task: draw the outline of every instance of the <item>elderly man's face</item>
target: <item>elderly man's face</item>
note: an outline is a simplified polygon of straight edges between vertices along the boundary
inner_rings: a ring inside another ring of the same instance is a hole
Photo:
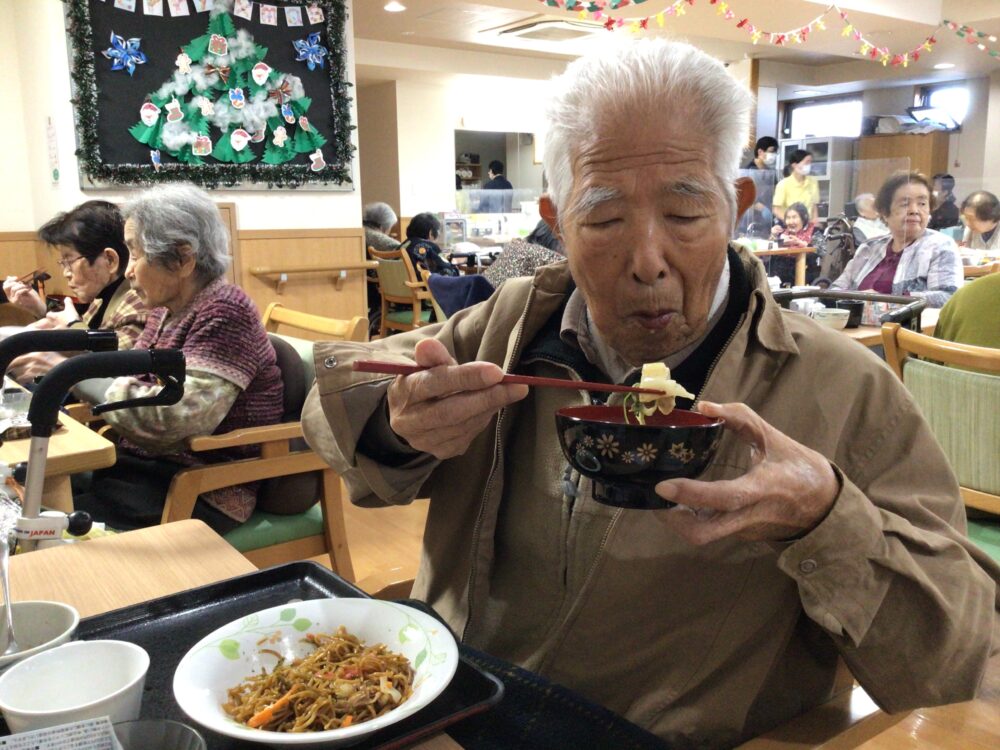
[[[587,302],[590,315],[604,339],[632,365],[659,360],[685,347],[705,333],[710,307],[724,263],[732,216],[712,170],[713,144],[676,113],[669,112],[626,120],[607,119],[576,151],[572,163],[574,181],[568,205],[560,211],[561,229],[572,274]]]

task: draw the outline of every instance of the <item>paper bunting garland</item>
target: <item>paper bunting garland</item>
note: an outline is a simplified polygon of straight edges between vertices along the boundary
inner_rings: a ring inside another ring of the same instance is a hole
[[[102,51],[102,55],[112,61],[111,71],[124,70],[131,76],[135,73],[136,66],[147,63],[147,57],[140,49],[141,39],[137,37],[130,38],[126,41],[122,36],[115,34],[113,30],[110,35],[111,47]]]
[[[847,13],[835,4],[831,4],[808,23],[781,31],[760,28],[745,17],[740,17],[735,25],[749,34],[752,45],[764,42],[777,46],[806,43],[811,33],[826,30],[826,17],[835,12],[842,22],[841,36],[850,39],[859,44],[858,53],[871,60],[887,65],[907,67],[909,63],[918,61],[921,55],[931,51],[938,40],[932,32],[918,47],[902,52],[894,52],[873,42],[849,20]],[[696,0],[676,0],[658,12],[639,18],[627,18],[611,15],[610,11],[618,11],[627,7],[644,4],[647,0],[539,0],[543,5],[576,13],[581,20],[589,19],[599,22],[609,31],[625,27],[634,33],[649,29],[653,21],[662,28],[669,17],[686,15],[686,6],[693,6]],[[942,25],[992,57],[1000,59],[1000,50],[988,49],[987,42],[997,42],[996,35],[976,30],[972,27],[945,20]],[[728,0],[708,0],[710,5],[715,6],[716,14],[731,22],[739,17]]]
[[[292,43],[297,53],[296,61],[305,61],[310,72],[317,67],[325,68],[325,59],[328,53],[327,49],[319,43],[321,36],[319,32],[313,32],[305,39],[294,40]]]

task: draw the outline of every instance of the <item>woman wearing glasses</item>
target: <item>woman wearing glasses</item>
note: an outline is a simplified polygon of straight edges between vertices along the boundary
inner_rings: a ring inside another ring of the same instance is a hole
[[[117,335],[120,350],[131,349],[144,328],[147,315],[146,307],[124,278],[129,255],[124,240],[124,222],[118,207],[106,201],[92,199],[50,220],[38,232],[39,238],[59,253],[58,263],[70,289],[80,303],[89,305],[82,315],[78,314],[72,300],[67,297],[63,311],[46,313],[45,303],[35,291],[12,276],[7,278],[2,287],[9,301],[31,312],[39,319],[29,327],[48,328],[84,327],[94,330],[113,330]],[[11,364],[11,370],[21,382],[26,382],[46,373],[66,357],[55,353],[36,353],[20,357]]]

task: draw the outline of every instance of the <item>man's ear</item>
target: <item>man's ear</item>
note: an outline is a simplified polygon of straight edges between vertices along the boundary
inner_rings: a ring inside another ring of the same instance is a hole
[[[737,223],[753,204],[756,198],[756,190],[754,182],[751,178],[743,176],[735,180],[737,209],[736,218]]]
[[[554,203],[548,195],[542,195],[539,199],[539,210],[541,217],[560,240],[562,239],[561,233],[559,229],[558,218],[558,211]]]
[[[112,277],[116,277],[120,272],[124,272],[118,252],[114,249],[107,246],[102,252],[108,263],[110,272]]]

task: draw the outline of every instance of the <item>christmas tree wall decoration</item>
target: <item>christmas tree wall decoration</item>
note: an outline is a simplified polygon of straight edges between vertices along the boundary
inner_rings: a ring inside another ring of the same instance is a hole
[[[128,130],[136,140],[185,164],[203,165],[207,159],[230,164],[244,164],[262,158],[267,165],[284,164],[302,153],[310,156],[313,172],[317,163],[316,152],[326,144],[326,138],[309,123],[307,114],[312,102],[305,94],[300,78],[273,68],[266,62],[267,48],[257,44],[246,29],[237,30],[224,4],[217,3],[205,34],[190,41],[178,56],[174,76],[149,95],[139,114],[141,119]]]

